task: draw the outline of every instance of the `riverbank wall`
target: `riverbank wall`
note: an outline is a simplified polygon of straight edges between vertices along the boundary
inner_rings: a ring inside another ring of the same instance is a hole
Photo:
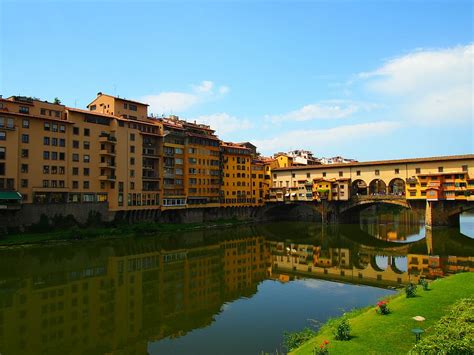
[[[243,207],[227,207],[172,209],[162,210],[156,209],[128,211],[109,211],[107,203],[90,203],[86,204],[51,204],[45,205],[25,204],[17,211],[0,211],[0,234],[7,234],[28,231],[41,231],[63,227],[80,226],[106,226],[111,224],[122,223],[131,224],[144,222],[159,223],[203,223],[231,219],[243,221],[247,220],[258,221],[269,220],[273,219],[265,214],[265,207],[261,206]]]

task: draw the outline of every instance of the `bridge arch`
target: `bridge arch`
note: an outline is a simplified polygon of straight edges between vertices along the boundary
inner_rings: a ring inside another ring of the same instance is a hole
[[[360,179],[356,179],[358,180],[353,181],[351,185],[352,193],[352,195],[368,195],[368,188],[367,184],[364,180]]]
[[[375,179],[371,181],[369,185],[369,193],[372,195],[385,195],[387,192],[387,186],[385,182],[381,179]]]
[[[388,192],[389,194],[400,195],[404,195],[405,193],[405,182],[403,179],[399,178],[395,178],[391,180],[388,187]]]

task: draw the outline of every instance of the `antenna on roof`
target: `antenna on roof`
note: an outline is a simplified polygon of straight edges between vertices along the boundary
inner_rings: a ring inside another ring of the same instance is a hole
[[[117,87],[116,89],[116,84],[113,84],[114,90],[114,96],[117,96],[116,92],[117,90],[116,91]]]

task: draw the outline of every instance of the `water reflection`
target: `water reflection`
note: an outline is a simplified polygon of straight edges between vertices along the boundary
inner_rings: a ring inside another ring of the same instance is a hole
[[[425,238],[412,243],[398,244],[391,238],[376,239],[369,233],[374,230],[351,225],[330,227],[306,223],[277,223],[219,231],[204,231],[170,236],[148,237],[2,250],[0,254],[0,354],[60,354],[147,353],[150,344],[166,338],[185,338],[188,332],[211,325],[220,313],[233,314],[228,310],[241,298],[254,298],[263,280],[278,280],[281,285],[300,278],[340,281],[381,287],[394,286],[410,281],[417,281],[420,276],[431,278],[461,271],[473,271],[474,241],[456,230],[429,231]],[[330,298],[338,288],[327,287],[322,281],[316,284],[327,292],[324,297]],[[395,227],[397,238],[403,239],[412,229]],[[370,288],[357,289],[359,302],[364,302]],[[327,311],[324,317],[337,314],[344,305],[340,303]],[[264,348],[259,346],[259,335],[254,333],[256,352]],[[238,329],[232,328],[227,331],[238,337]],[[264,331],[282,333],[271,328],[271,322]],[[296,297],[305,298],[305,286]],[[299,309],[297,302],[292,301],[292,309]],[[236,324],[239,314],[229,322]],[[349,302],[352,289],[345,297]],[[275,289],[266,295],[283,291]],[[252,310],[257,314],[263,307]],[[241,351],[237,343],[234,351]],[[264,305],[272,303],[266,298]]]

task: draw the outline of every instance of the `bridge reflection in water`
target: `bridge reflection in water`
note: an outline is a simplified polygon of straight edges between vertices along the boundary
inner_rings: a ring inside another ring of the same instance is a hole
[[[473,271],[474,240],[452,230],[434,231],[425,238],[406,244],[394,242],[395,237],[376,239],[368,231],[352,226],[331,227],[302,223],[278,223],[220,231],[203,231],[174,236],[149,237],[5,250],[0,251],[0,354],[58,354],[147,353],[148,342],[170,337],[180,337],[192,330],[210,325],[218,313],[222,312],[224,304],[243,297],[252,297],[263,280],[274,279],[284,282],[300,277],[338,280],[351,283],[373,285],[382,287],[399,285],[409,281],[417,281],[420,276],[435,277],[461,271]],[[382,257],[386,264],[379,264]]]

